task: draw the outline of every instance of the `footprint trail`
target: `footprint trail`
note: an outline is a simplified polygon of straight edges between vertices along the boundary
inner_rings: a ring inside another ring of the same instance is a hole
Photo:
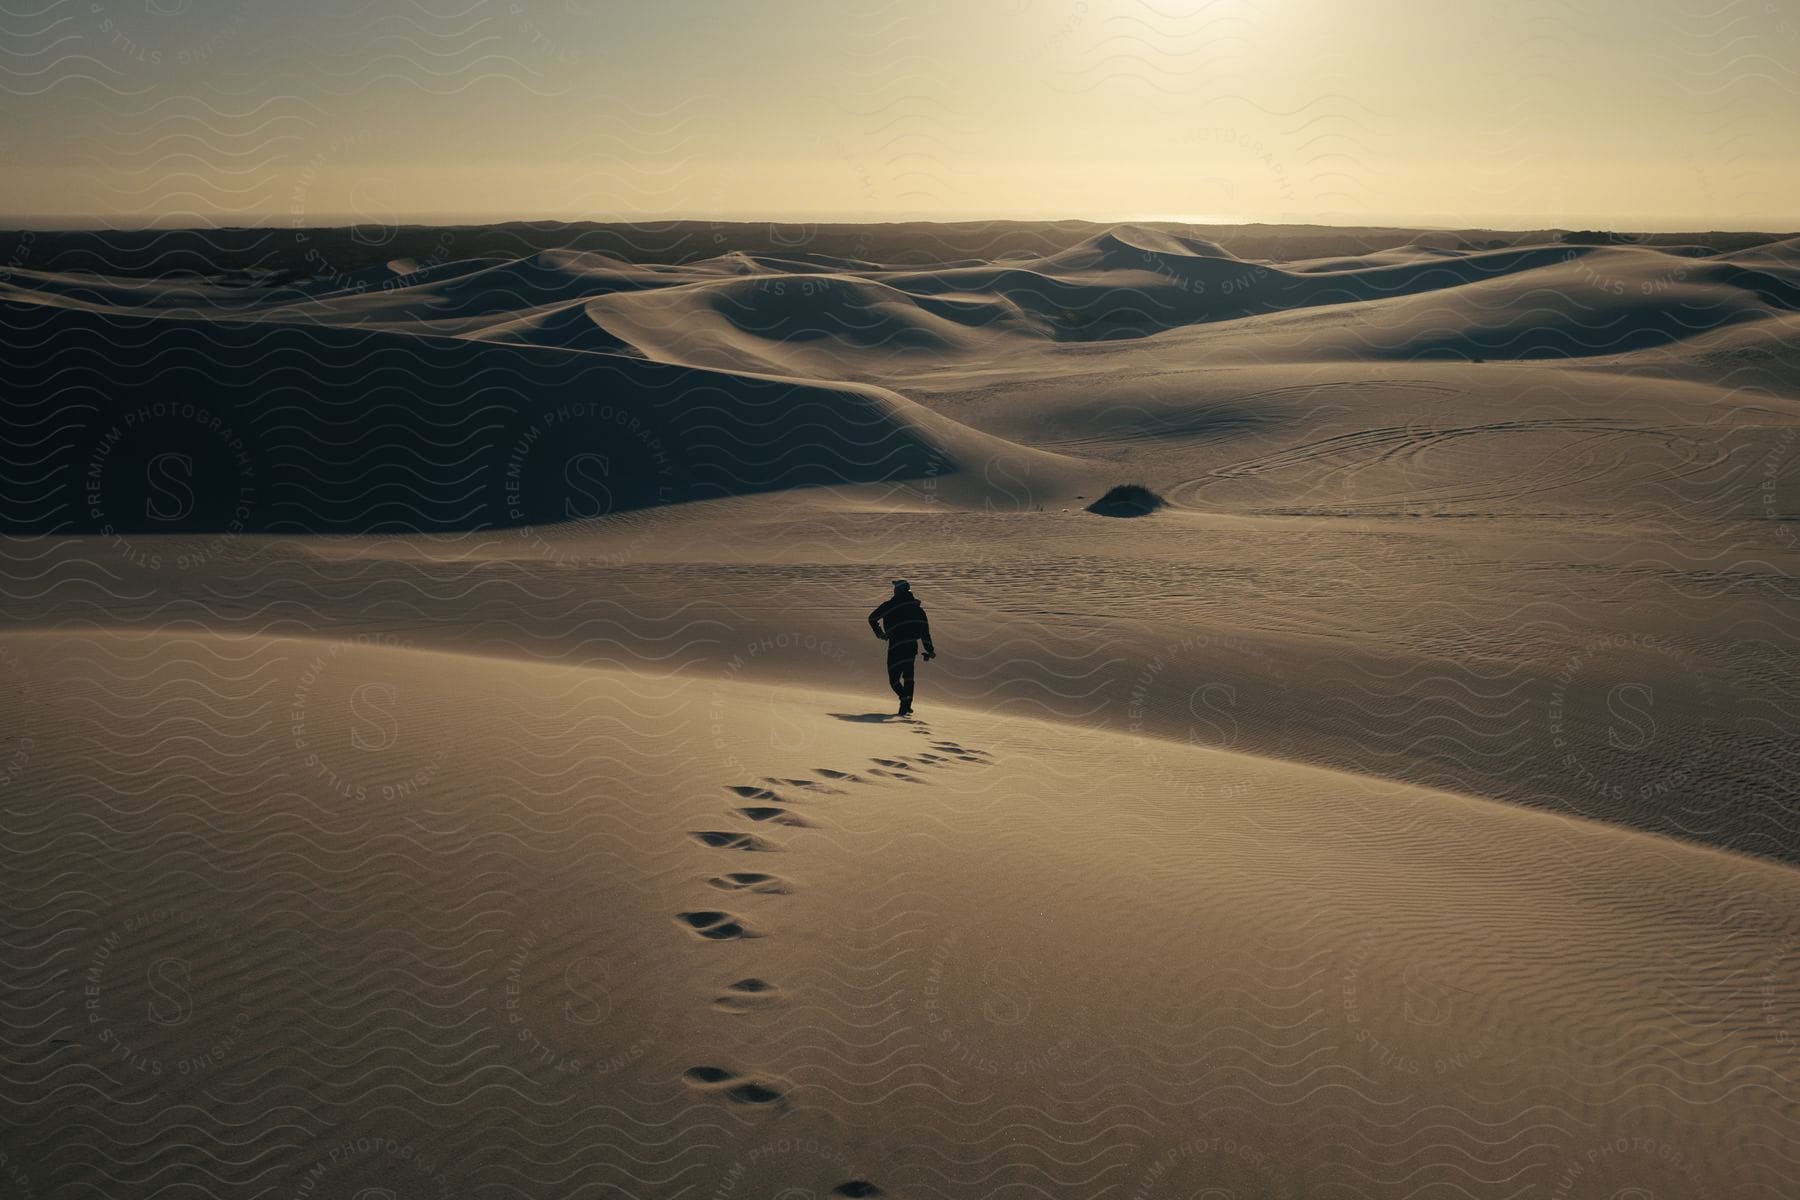
[[[870,758],[860,772],[826,767],[810,768],[811,777],[766,777],[755,783],[725,785],[724,791],[734,798],[753,802],[732,808],[731,815],[763,827],[777,826],[798,831],[817,828],[817,823],[795,811],[796,798],[855,797],[857,787],[879,786],[886,781],[927,785],[926,773],[993,763],[989,753],[944,740],[931,740],[929,752]],[[733,1103],[753,1107],[788,1108],[788,1084],[772,1077],[747,1075],[714,1064],[690,1067],[682,1077],[687,1086]],[[697,939],[716,942],[745,940],[769,936],[745,917],[718,909],[696,909],[675,914],[678,922]],[[710,1005],[718,1012],[741,1015],[778,1008],[787,1001],[781,987],[753,975],[728,984]],[[794,887],[786,878],[760,871],[730,871],[711,876],[705,881],[711,888],[743,897],[792,895]],[[749,831],[697,830],[689,835],[709,850],[767,852],[788,849]],[[829,1197],[871,1198],[886,1195],[882,1188],[865,1179],[851,1179],[834,1186]],[[930,740],[930,730],[922,721],[907,721],[913,732]]]

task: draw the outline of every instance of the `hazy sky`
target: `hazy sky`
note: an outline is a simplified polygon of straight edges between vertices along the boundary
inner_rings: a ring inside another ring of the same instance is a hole
[[[1641,228],[1798,228],[1800,220],[1800,0],[892,0],[648,0],[641,4],[540,0],[0,0],[0,213],[123,223],[538,218],[888,219],[1011,216]]]

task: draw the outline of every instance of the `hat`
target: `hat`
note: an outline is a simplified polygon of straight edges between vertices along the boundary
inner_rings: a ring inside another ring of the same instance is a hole
[[[910,590],[910,583],[904,579],[895,579],[891,581],[896,590]]]

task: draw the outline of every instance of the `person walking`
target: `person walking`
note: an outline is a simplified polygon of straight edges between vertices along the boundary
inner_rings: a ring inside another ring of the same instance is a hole
[[[914,689],[915,659],[922,645],[926,662],[936,656],[925,610],[911,592],[910,583],[904,579],[892,580],[894,594],[875,608],[867,617],[875,636],[888,642],[887,662],[889,682],[900,702],[897,715],[904,716],[911,714]]]

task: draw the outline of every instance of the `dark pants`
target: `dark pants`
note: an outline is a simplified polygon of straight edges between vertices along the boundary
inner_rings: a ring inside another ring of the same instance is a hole
[[[889,642],[887,663],[890,686],[897,696],[904,701],[910,701],[913,694],[916,659],[919,644],[915,641]]]

